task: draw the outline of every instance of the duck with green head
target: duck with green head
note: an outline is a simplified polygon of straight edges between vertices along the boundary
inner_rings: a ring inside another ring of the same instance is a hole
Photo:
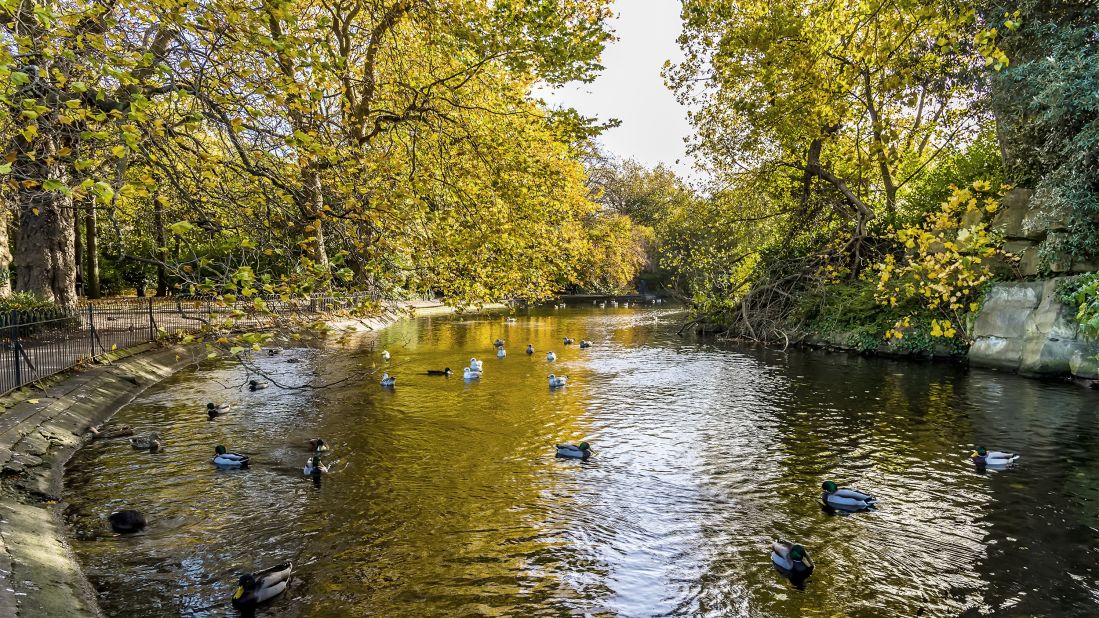
[[[594,453],[587,442],[582,442],[578,445],[561,444],[555,445],[557,457],[584,460],[588,460]]]
[[[232,606],[239,611],[244,617],[255,616],[257,606],[270,600],[284,592],[287,588],[292,570],[292,563],[285,563],[255,573],[251,573],[241,576],[238,581],[238,586],[232,598]]]
[[[971,453],[970,457],[975,464],[979,467],[986,467],[1001,468],[1013,466],[1020,459],[1019,455],[1010,452],[992,451],[988,451],[984,446],[979,446],[976,450]]]
[[[837,509],[848,511],[858,511],[873,508],[877,502],[877,498],[862,492],[845,488],[839,488],[834,481],[825,481],[822,485],[823,492],[821,498],[822,502],[828,506]]]
[[[786,575],[806,577],[815,567],[806,549],[801,545],[782,540],[773,541],[771,558],[776,567]]]
[[[213,464],[221,468],[246,468],[249,463],[249,456],[237,453],[227,452],[226,448],[222,445],[217,445],[215,449],[215,456],[212,461]]]

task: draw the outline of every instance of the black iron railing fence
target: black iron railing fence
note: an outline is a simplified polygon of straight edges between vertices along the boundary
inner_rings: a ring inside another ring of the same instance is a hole
[[[0,394],[60,372],[101,355],[153,341],[168,335],[192,333],[212,328],[231,331],[252,330],[273,327],[290,320],[314,318],[341,312],[355,312],[377,304],[379,299],[372,293],[346,296],[319,296],[307,299],[282,299],[278,297],[261,297],[262,306],[253,299],[244,299],[228,304],[206,297],[180,297],[109,299],[83,302],[73,312],[57,309],[0,313]]]

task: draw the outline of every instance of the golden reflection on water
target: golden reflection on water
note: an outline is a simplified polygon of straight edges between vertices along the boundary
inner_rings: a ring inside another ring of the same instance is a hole
[[[291,558],[297,566],[291,592],[273,605],[271,615],[741,615],[745,616],[971,614],[1007,609],[1041,615],[1093,615],[1098,584],[1094,558],[1098,421],[1094,393],[946,365],[868,360],[859,357],[740,348],[675,336],[678,318],[666,310],[581,308],[520,313],[514,325],[497,316],[435,318],[402,323],[327,351],[291,350],[255,361],[281,383],[350,381],[329,389],[247,392],[241,367],[210,367],[169,380],[120,413],[117,420],[163,435],[168,448],[156,455],[135,452],[124,444],[94,444],[76,457],[66,483],[75,547],[112,616],[223,615],[238,573]],[[777,536],[802,542],[819,565],[804,591],[795,589],[771,568],[767,546]],[[853,516],[828,515],[819,508],[820,483],[828,478],[870,491],[883,499],[879,511]],[[1024,452],[1024,467],[1005,473],[978,474],[964,457],[977,442]],[[151,527],[139,537],[114,538],[100,517],[124,505],[147,511]],[[320,435],[332,445],[331,472],[316,486],[301,474],[308,438]],[[252,455],[252,470],[218,472],[208,463],[216,443]],[[587,463],[554,459],[553,443],[589,440],[598,454]],[[234,410],[212,423],[200,412],[206,401],[228,401]],[[473,355],[485,362],[484,379],[466,384],[460,372]],[[569,375],[569,387],[549,390],[547,374]],[[563,345],[564,336],[595,341],[590,351]],[[398,377],[391,392],[377,385],[382,370]],[[491,343],[506,339],[507,358],[497,360]],[[446,366],[456,372],[450,379],[425,374]]]

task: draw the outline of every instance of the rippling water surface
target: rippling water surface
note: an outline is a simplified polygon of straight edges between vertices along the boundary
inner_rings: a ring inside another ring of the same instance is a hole
[[[514,325],[495,317],[422,319],[325,351],[294,349],[255,362],[282,384],[331,383],[382,365],[380,349],[390,350],[397,389],[384,392],[372,376],[324,389],[245,391],[246,369],[224,365],[184,373],[151,390],[114,419],[160,433],[168,446],[159,454],[134,452],[125,442],[94,443],[75,457],[66,480],[73,543],[107,613],[114,616],[224,615],[239,573],[289,559],[297,566],[290,591],[264,611],[271,616],[449,615],[968,616],[990,615],[1099,616],[1099,395],[1074,387],[940,364],[894,362],[849,356],[743,348],[676,336],[679,316],[668,310],[571,308],[522,314]],[[802,591],[771,568],[768,542],[778,536],[803,543],[819,566]],[[825,514],[819,505],[820,485],[827,478],[877,494],[882,504],[876,512],[845,516]],[[1023,453],[1021,467],[1005,472],[979,474],[965,458],[976,443]],[[151,525],[137,537],[115,537],[104,520],[107,513],[126,506],[147,512]],[[301,473],[312,435],[331,442],[330,473],[318,487]],[[217,443],[253,456],[250,471],[216,471],[210,461]],[[553,443],[589,440],[597,454],[587,463],[554,459]],[[485,360],[484,379],[467,385],[459,376],[472,355]],[[228,401],[234,409],[211,423],[201,411],[207,401]],[[550,372],[569,375],[569,387],[551,392],[545,379]],[[508,358],[495,359],[491,343],[497,336],[508,340]],[[564,336],[595,341],[589,351],[561,345]],[[459,374],[449,379],[422,374],[448,366]]]

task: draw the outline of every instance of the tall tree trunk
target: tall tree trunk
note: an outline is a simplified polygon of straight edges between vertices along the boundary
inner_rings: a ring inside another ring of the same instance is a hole
[[[100,287],[98,261],[96,211],[94,198],[89,198],[85,212],[85,220],[84,224],[86,237],[87,267],[84,276],[84,283],[87,297],[93,299],[100,297]]]
[[[327,270],[329,264],[323,228],[323,215],[324,199],[321,175],[314,165],[309,165],[303,173],[303,177],[305,188],[305,199],[301,209],[303,215],[306,221],[305,230],[307,237],[312,239],[305,243],[306,253],[318,268]]]
[[[163,297],[167,295],[168,286],[166,270],[165,264],[168,258],[163,220],[163,209],[158,199],[154,199],[154,220],[155,236],[157,251],[157,270],[156,297]]]
[[[76,309],[75,281],[76,267],[75,250],[75,219],[72,199],[58,192],[24,188],[16,191],[15,200],[20,212],[20,223],[17,234],[14,260],[16,271],[16,290],[30,292],[66,308]]]
[[[10,294],[12,290],[11,281],[11,273],[12,255],[9,248],[9,224],[10,214],[6,205],[0,205],[0,296],[6,296]]]

